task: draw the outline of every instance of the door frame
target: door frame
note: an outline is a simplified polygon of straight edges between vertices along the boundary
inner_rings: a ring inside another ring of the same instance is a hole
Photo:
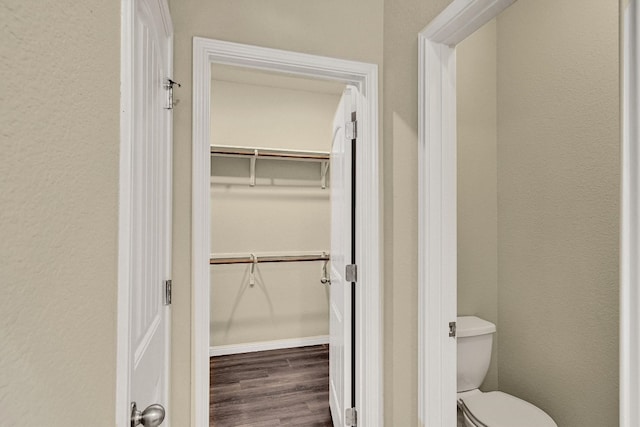
[[[424,427],[454,426],[456,414],[456,337],[449,337],[449,322],[456,322],[457,276],[457,233],[456,74],[455,46],[512,4],[516,0],[455,0],[419,33],[418,109],[419,173],[418,290],[418,416]]]
[[[136,119],[134,107],[134,19],[137,0],[121,0],[120,93],[120,131],[118,241],[117,309],[115,416],[116,427],[129,427],[131,414],[130,377],[130,329],[131,253],[130,243],[132,238],[131,219],[133,186],[132,167],[132,158],[133,142],[135,137],[133,124]],[[150,3],[157,4],[157,11],[162,22],[165,34],[169,39],[169,57],[173,59],[173,24],[167,0],[158,0]],[[167,350],[165,364],[167,379],[167,419],[164,424],[170,426],[170,401],[171,391],[170,374],[171,334],[170,314],[166,333]],[[173,134],[172,126],[172,117],[169,117],[167,131],[171,138]],[[167,67],[168,77],[172,76],[173,64],[171,60]],[[170,227],[168,237],[168,248],[172,247]],[[167,225],[172,228],[172,216],[170,212]],[[169,200],[172,200],[172,185],[169,185]],[[172,163],[172,155],[170,151],[168,160]]]
[[[383,426],[382,363],[382,311],[381,290],[382,264],[380,256],[381,250],[379,181],[378,104],[378,65],[197,37],[193,38],[192,207],[192,284],[192,327],[193,405],[195,425],[199,427],[209,426],[209,351],[210,283],[209,258],[210,252],[210,120],[211,64],[224,64],[298,75],[335,81],[356,86],[364,99],[359,106],[358,128],[357,189],[358,204],[356,209],[358,282],[356,289],[356,368],[358,423],[370,427]]]
[[[638,0],[620,0],[621,102],[622,109],[621,178],[620,277],[620,427],[631,427],[640,425],[640,409],[637,404],[640,399],[640,319],[640,270],[637,265],[640,254],[640,220],[638,211],[640,204],[640,123],[638,117],[640,113],[640,7]]]
[[[455,0],[419,33],[419,310],[419,418],[425,427],[441,427],[445,411],[455,404],[455,367],[443,357],[443,349],[449,339],[444,331],[449,321],[456,321],[455,316],[441,310],[442,301],[450,302],[455,293],[457,260],[456,243],[456,85],[455,46],[497,15],[516,0]],[[621,102],[622,106],[620,267],[620,427],[640,426],[640,410],[637,405],[640,398],[640,328],[640,270],[636,266],[640,251],[640,220],[637,215],[640,204],[640,124],[638,117],[640,107],[640,0],[620,0],[621,50]]]

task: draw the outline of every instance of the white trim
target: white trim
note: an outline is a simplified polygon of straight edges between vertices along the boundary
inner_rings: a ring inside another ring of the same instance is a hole
[[[209,205],[210,165],[210,103],[211,64],[216,63],[268,70],[337,81],[356,86],[365,100],[359,107],[360,147],[357,162],[358,202],[357,213],[357,248],[360,286],[357,286],[357,312],[356,373],[358,418],[362,425],[374,427],[383,425],[382,366],[382,307],[380,283],[382,264],[380,258],[381,235],[380,230],[378,116],[378,81],[376,65],[195,37],[193,41],[193,137],[192,216],[193,346],[194,419],[197,427],[208,427],[209,417],[209,266],[208,262],[210,227]]]
[[[634,427],[640,425],[640,408],[638,404],[640,400],[640,271],[639,266],[640,250],[640,124],[638,116],[640,112],[640,36],[639,32],[640,14],[640,7],[637,0],[624,0],[620,2],[621,8],[622,81],[621,90],[622,112],[621,195],[620,267],[620,427]]]
[[[311,346],[329,344],[329,335],[323,335],[321,336],[316,336],[267,341],[248,343],[213,346],[209,347],[209,355],[210,357],[234,354],[238,354],[263,351]]]
[[[160,14],[161,19],[163,24],[163,28],[167,37],[173,39],[173,24],[169,6],[168,0],[156,0]],[[173,61],[170,61],[169,67],[170,75],[172,77],[173,65]],[[173,47],[173,43],[171,43],[171,51]],[[171,58],[173,57],[171,54]]]
[[[423,38],[431,43],[441,44],[454,47],[473,33],[485,24],[497,16],[505,9],[517,0],[455,0],[419,33],[419,37]]]
[[[116,397],[115,401],[116,409],[116,426],[121,427],[126,427],[130,425],[130,357],[129,353],[130,289],[131,197],[132,186],[131,163],[131,150],[133,138],[133,108],[132,101],[133,57],[133,33],[134,0],[121,0],[121,39],[120,102],[120,152],[119,175],[118,277],[117,306],[117,334]]]
[[[169,149],[167,157],[167,170],[171,172],[165,177],[168,182],[168,196],[167,238],[166,257],[167,261],[165,280],[172,280],[173,274],[173,184],[174,177],[173,170],[173,150]],[[167,313],[166,342],[168,346],[165,362],[167,391],[166,396],[167,412],[166,427],[171,427],[172,419],[172,390],[173,386],[172,379],[172,314],[173,310],[171,305],[166,307]],[[161,8],[161,15],[164,25],[165,33],[168,37],[168,62],[167,67],[168,77],[173,80],[174,78],[174,34],[172,18],[170,12],[168,0],[159,0]],[[170,113],[167,124],[167,130],[169,137],[169,144],[173,147],[174,140],[173,135],[173,114]]]
[[[456,79],[455,46],[516,0],[454,0],[447,8],[419,33],[419,235],[418,332],[419,336],[418,357],[418,418],[425,427],[456,426],[456,340],[448,336],[448,323],[456,321],[457,246],[456,237]]]

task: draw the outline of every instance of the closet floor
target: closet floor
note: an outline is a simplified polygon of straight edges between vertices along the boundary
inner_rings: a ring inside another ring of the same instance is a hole
[[[210,357],[210,427],[326,426],[331,427],[332,423],[329,407],[329,345],[314,346]]]

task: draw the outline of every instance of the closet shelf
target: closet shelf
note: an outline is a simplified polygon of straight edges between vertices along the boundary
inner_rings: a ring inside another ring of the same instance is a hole
[[[330,154],[327,152],[321,152],[297,150],[289,150],[265,148],[239,147],[231,146],[210,145],[210,150],[211,156],[246,158],[250,160],[250,181],[249,186],[256,186],[256,162],[258,158],[265,159],[291,160],[311,162],[320,162],[321,188],[326,190],[327,184],[327,177],[330,161]]]
[[[307,161],[330,161],[330,154],[327,152],[322,152],[298,150],[289,150],[265,148],[238,147],[232,146],[227,146],[211,145],[210,150],[212,156],[231,157],[264,158],[292,160]]]

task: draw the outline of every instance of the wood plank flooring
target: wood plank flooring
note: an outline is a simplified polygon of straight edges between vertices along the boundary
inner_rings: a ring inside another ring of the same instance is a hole
[[[312,346],[214,357],[210,357],[210,427],[263,427],[286,426],[333,427],[329,407],[329,382],[328,378],[329,352],[328,345]]]

